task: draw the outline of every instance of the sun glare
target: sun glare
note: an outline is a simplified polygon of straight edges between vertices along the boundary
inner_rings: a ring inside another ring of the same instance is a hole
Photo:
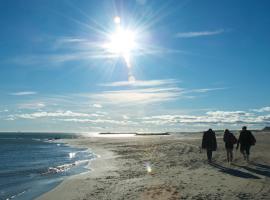
[[[117,16],[113,18],[115,19],[114,20],[115,24],[120,24],[121,20],[122,19],[118,16]]]
[[[131,68],[132,64],[131,63],[132,55],[138,47],[138,45],[136,42],[136,32],[131,29],[125,28],[121,23],[121,18],[117,16],[113,18],[115,25],[115,31],[107,34],[107,42],[105,43],[103,47],[107,53],[113,56],[120,57],[124,59],[127,67],[129,71],[128,74],[128,81],[133,82],[136,80],[132,73]]]
[[[119,56],[123,57],[126,61],[129,68],[130,67],[129,64],[131,53],[136,47],[135,36],[135,32],[131,30],[123,28],[121,25],[121,21],[120,17],[117,16],[114,18],[114,22],[116,26],[115,32],[109,34],[108,37],[108,41],[106,45],[105,43],[105,49],[110,53]]]
[[[124,56],[128,54],[134,49],[135,45],[135,35],[132,31],[128,30],[125,30],[120,27],[118,27],[116,32],[109,36],[109,43],[107,46],[108,50],[112,53],[122,56]]]

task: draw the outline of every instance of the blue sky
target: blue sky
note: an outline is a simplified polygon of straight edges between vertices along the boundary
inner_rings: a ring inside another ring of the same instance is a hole
[[[228,0],[224,1],[204,0],[172,0],[168,1],[158,0],[81,0],[43,1],[1,0],[0,8],[0,131],[45,131],[78,132],[125,131],[147,132],[204,130],[210,127],[220,129],[228,128],[237,129],[246,124],[251,128],[261,128],[270,124],[270,96],[269,92],[270,34],[270,2],[266,0]],[[115,15],[121,17],[121,27],[134,33],[136,47],[130,51],[129,65],[124,57],[110,51],[103,46],[116,31]]]

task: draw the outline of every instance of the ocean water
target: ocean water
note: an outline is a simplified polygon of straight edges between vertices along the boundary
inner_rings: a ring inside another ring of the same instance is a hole
[[[0,133],[0,199],[7,200],[16,199],[25,200],[33,199],[50,190],[56,186],[67,177],[76,174],[85,172],[90,169],[86,168],[90,160],[95,158],[94,154],[85,149],[71,147],[63,143],[59,143],[58,141],[50,138],[71,138],[75,135],[67,134],[63,134],[19,133]]]

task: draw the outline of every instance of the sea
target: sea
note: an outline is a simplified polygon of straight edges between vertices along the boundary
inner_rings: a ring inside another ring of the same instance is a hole
[[[31,133],[0,133],[0,200],[25,200],[34,199],[44,193],[54,188],[66,178],[73,175],[89,171],[89,162],[97,157],[93,152],[86,149],[72,147],[62,142],[58,139],[70,139],[76,137],[76,135],[72,134]]]

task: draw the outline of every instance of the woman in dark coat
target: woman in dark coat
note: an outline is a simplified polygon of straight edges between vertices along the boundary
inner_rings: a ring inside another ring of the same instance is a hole
[[[233,152],[234,144],[238,143],[237,142],[237,140],[235,136],[227,129],[224,132],[223,141],[225,142],[225,146],[227,153],[227,159],[228,163],[231,163],[233,159]]]
[[[202,149],[206,149],[207,153],[208,162],[212,162],[212,151],[216,151],[217,147],[217,145],[215,133],[212,129],[207,130],[209,131],[204,132],[202,142]]]

